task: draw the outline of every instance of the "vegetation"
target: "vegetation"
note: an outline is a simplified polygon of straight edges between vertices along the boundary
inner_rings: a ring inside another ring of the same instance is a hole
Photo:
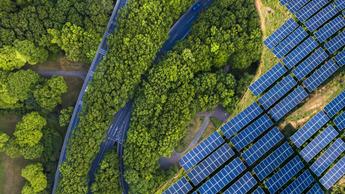
[[[121,193],[120,184],[119,186],[119,181],[118,160],[116,149],[114,149],[114,150],[106,154],[102,162],[101,163],[96,175],[95,182],[93,183],[91,191],[95,194],[108,194]]]
[[[63,108],[60,112],[59,119],[59,125],[62,127],[64,127],[68,125],[70,121],[72,113],[73,113],[73,107],[68,107],[64,109]]]
[[[22,190],[22,194],[33,194],[38,193],[46,189],[47,185],[47,179],[45,175],[44,176],[43,168],[42,164],[38,163],[34,164],[27,165],[23,170],[22,169],[21,175],[28,181],[24,186]]]
[[[96,71],[83,101],[85,103],[78,126],[70,140],[67,151],[67,157],[61,168],[62,178],[59,185],[59,192],[64,193],[86,193],[88,189],[86,183],[88,173],[91,163],[98,151],[113,116],[133,95],[141,80],[142,75],[150,68],[157,53],[167,38],[169,30],[173,23],[194,1],[192,0],[185,1],[175,0],[144,0],[142,1],[132,1],[124,8],[120,12],[118,20],[117,29],[108,41],[109,49],[107,57],[101,62]]]

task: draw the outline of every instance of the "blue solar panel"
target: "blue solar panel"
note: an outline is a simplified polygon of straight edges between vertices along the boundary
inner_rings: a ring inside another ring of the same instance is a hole
[[[279,63],[274,66],[256,81],[251,85],[250,85],[249,89],[253,92],[254,95],[258,96],[262,93],[272,85],[287,72],[287,69],[280,63]]]
[[[345,172],[345,156],[335,164],[320,180],[320,182],[327,190],[331,188],[338,180],[344,176]]]
[[[289,34],[299,26],[294,20],[290,18],[289,20],[288,20],[279,28],[263,42],[269,49],[272,49],[288,36]]]
[[[309,92],[313,92],[315,90],[329,78],[340,68],[333,62],[335,61],[331,60],[329,61],[323,65],[318,69],[309,77],[303,82],[303,84],[307,89]]]
[[[334,123],[335,123],[338,130],[339,131],[341,131],[345,129],[345,112],[344,112],[338,116],[334,119]]]
[[[298,87],[282,100],[277,104],[270,110],[269,109],[269,114],[272,116],[275,121],[279,121],[282,118],[289,112],[293,109],[306,98],[308,97],[308,93],[300,86],[298,86]]]
[[[337,54],[335,58],[338,65],[339,66],[341,67],[345,65],[345,50],[342,51],[338,54]]]
[[[320,134],[308,144],[305,148],[300,151],[301,156],[308,162],[311,160],[318,154],[334,139],[335,139],[338,134],[338,132],[331,126],[329,126]]]
[[[323,112],[320,112],[313,117],[301,128],[294,134],[290,137],[290,140],[299,148],[314,134],[320,129],[330,120],[328,116]]]
[[[326,106],[324,109],[324,110],[327,114],[329,117],[333,117],[335,115],[341,110],[345,107],[345,91],[344,91],[334,99],[328,104]]]
[[[343,0],[337,0],[336,3],[336,7],[341,11],[345,10],[345,1]]]
[[[345,24],[345,20],[344,20],[343,16],[339,16],[335,18],[328,23],[326,24],[315,33],[316,36],[319,41],[319,42],[323,42],[333,35],[341,29],[344,28]]]
[[[302,22],[304,22],[317,12],[329,2],[328,0],[313,0],[310,2],[299,11],[296,13],[296,17]]]
[[[279,58],[282,58],[287,54],[301,42],[308,36],[308,34],[302,27],[298,27],[295,31],[290,34],[290,35],[274,48],[273,48],[272,52]]]
[[[315,181],[313,177],[309,171],[308,170],[304,172],[295,180],[286,188],[280,193],[285,194],[299,194],[304,193],[302,192],[308,188],[308,187],[314,183],[315,183]]]
[[[312,188],[306,193],[308,194],[324,194],[324,193],[319,184],[317,183],[315,184],[314,184]]]
[[[264,190],[260,187],[259,187],[253,191],[252,194],[265,194]]]
[[[286,6],[291,12],[295,14],[298,11],[306,4],[310,1],[308,0],[292,0],[288,2]]]
[[[283,5],[287,4],[290,0],[280,0],[280,3]]]
[[[318,45],[318,43],[310,37],[303,42],[288,55],[283,59],[284,64],[290,69],[291,69],[296,65],[304,58],[315,49]]]
[[[234,155],[234,151],[232,150],[228,144],[225,144],[222,146],[213,153],[199,164],[187,174],[190,179],[194,185],[197,185],[203,180],[207,177],[213,172],[220,166],[227,161]]]
[[[165,191],[164,190],[163,194],[183,194],[187,193],[192,190],[192,186],[191,185],[184,176],[180,180],[171,186]]]
[[[189,152],[179,160],[180,165],[187,171],[198,163],[211,153],[222,144],[225,142],[223,138],[217,133],[219,132],[215,132],[202,142],[199,145]]]
[[[201,193],[217,193],[229,183],[232,181],[243,172],[246,168],[239,158],[236,158],[222,169],[215,175],[212,177],[201,186],[198,191]]]
[[[302,163],[301,159],[297,156],[291,160],[283,167],[276,173],[270,178],[265,182],[265,184],[268,188],[270,192],[271,193],[275,193],[293,177],[301,170],[304,168],[303,161]]]
[[[256,118],[260,115],[263,111],[258,104],[254,102],[253,104],[248,107],[243,111],[236,116],[223,126],[221,129],[226,137],[229,139],[236,133],[238,132]]]
[[[246,162],[250,165],[254,164],[258,159],[259,159],[266,153],[281,141],[284,137],[282,133],[280,132],[278,128],[275,127],[272,129],[260,139],[252,146],[243,153],[242,155]]]
[[[325,44],[326,49],[331,53],[334,54],[342,47],[345,45],[345,31],[342,31],[342,32],[338,34],[333,38]]]
[[[327,59],[328,55],[322,48],[319,48],[309,56],[293,70],[294,75],[301,81],[317,67],[324,61]]]
[[[280,99],[288,93],[291,89],[297,85],[297,83],[294,78],[289,75],[284,78],[278,83],[273,87],[265,94],[258,100],[261,105],[267,110]]]
[[[227,189],[224,193],[225,194],[244,194],[249,192],[257,183],[257,182],[253,176],[248,172],[245,174],[238,180]]]
[[[277,168],[292,155],[294,151],[293,150],[289,145],[287,142],[283,144],[273,152],[266,158],[263,160],[257,165],[253,169],[255,173],[258,177],[261,182],[263,180]]]
[[[242,131],[237,135],[232,138],[231,141],[234,145],[236,149],[236,150],[240,151],[241,150],[252,142],[269,128],[274,125],[273,124],[273,123],[269,117],[265,114],[264,115],[257,119],[251,124]]]
[[[333,3],[331,3],[310,19],[305,23],[306,27],[311,31],[314,31],[320,27],[328,21],[333,17],[339,12],[336,8]]]
[[[310,167],[310,168],[319,178],[323,172],[328,168],[329,168],[332,163],[345,151],[345,144],[342,139],[338,139],[318,158]]]

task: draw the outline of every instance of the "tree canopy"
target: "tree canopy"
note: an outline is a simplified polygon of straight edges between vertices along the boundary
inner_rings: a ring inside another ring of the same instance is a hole
[[[38,193],[46,189],[47,185],[47,179],[43,171],[43,167],[42,164],[38,163],[33,164],[27,165],[23,170],[22,168],[21,174],[23,178],[28,181],[25,185],[22,191],[22,194],[33,194]]]

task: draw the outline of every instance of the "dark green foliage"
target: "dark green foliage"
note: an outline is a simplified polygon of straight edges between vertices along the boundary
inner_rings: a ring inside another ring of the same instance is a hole
[[[36,90],[34,91],[34,95],[35,99],[37,102],[43,109],[52,110],[59,104],[62,102],[62,97],[61,99],[62,94],[66,93],[68,88],[66,83],[63,77],[59,76],[58,77],[54,77],[50,79]]]
[[[130,1],[128,5],[121,11],[118,20],[118,28],[110,38],[108,42],[109,48],[108,54],[98,67],[93,78],[92,84],[88,88],[87,94],[83,101],[85,103],[78,127],[69,142],[67,153],[67,159],[63,164],[61,168],[62,176],[59,187],[59,193],[79,194],[87,192],[87,174],[90,168],[91,163],[99,149],[101,143],[104,137],[114,115],[133,95],[141,80],[141,76],[150,68],[155,57],[164,42],[167,38],[169,30],[175,20],[192,4],[193,0],[142,0],[140,1]]]
[[[121,193],[121,189],[119,183],[119,172],[118,159],[116,151],[115,152],[115,148],[114,151],[112,151],[106,154],[96,174],[95,182],[93,184],[91,189],[92,193],[97,194],[114,194]]]

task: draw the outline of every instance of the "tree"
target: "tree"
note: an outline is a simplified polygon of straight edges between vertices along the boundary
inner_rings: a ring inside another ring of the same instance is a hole
[[[6,134],[2,132],[0,132],[0,152],[3,152],[8,141],[9,141],[10,137]]]
[[[34,95],[35,99],[40,106],[45,109],[49,110],[53,110],[56,106],[62,102],[62,94],[66,93],[68,88],[66,83],[63,77],[59,76],[58,77],[54,77],[50,79],[44,84],[40,87],[34,91]]]
[[[37,163],[28,165],[23,169],[22,170],[21,175],[24,179],[28,181],[28,183],[26,183],[23,189],[22,193],[25,194],[29,192],[38,193],[45,190],[47,186],[47,179],[43,171],[43,167],[41,163]]]
[[[59,125],[62,127],[64,127],[68,125],[70,121],[73,110],[73,107],[69,106],[71,107],[68,107],[64,109],[63,108],[60,112],[59,121]]]
[[[25,65],[26,61],[21,58],[18,58],[17,55],[17,51],[14,47],[10,46],[6,46],[2,48],[0,48],[0,69],[8,71],[12,71],[12,70],[21,68],[22,67]]]

